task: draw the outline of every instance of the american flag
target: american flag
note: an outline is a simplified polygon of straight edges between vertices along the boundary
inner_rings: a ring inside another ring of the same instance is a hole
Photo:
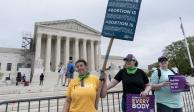
[[[181,26],[180,27],[182,31],[183,35],[185,35],[185,34],[182,22],[181,17],[179,17],[179,18],[181,22]]]

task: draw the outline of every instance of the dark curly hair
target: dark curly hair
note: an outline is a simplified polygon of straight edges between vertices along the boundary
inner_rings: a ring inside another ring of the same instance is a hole
[[[75,64],[76,65],[78,63],[83,62],[86,67],[88,65],[86,61],[83,59],[78,59]]]

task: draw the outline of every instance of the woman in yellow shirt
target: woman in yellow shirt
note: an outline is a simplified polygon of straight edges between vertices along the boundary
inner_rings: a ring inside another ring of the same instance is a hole
[[[66,99],[64,107],[64,112],[95,112],[97,111],[95,107],[96,95],[99,87],[99,83],[100,81],[98,77],[91,74],[90,73],[88,70],[87,63],[85,60],[81,59],[79,59],[75,64],[77,72],[79,73],[79,76],[76,78],[71,80],[71,81],[67,90],[66,95]],[[101,91],[100,96],[104,98],[106,95],[106,91],[107,87],[106,78],[105,78]]]

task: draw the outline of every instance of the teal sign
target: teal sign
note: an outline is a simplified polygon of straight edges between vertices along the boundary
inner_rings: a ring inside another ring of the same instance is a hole
[[[102,36],[106,37],[119,39],[133,41],[135,33],[137,21],[138,20],[138,16],[141,3],[142,0],[109,0],[106,12],[103,28],[102,32]]]

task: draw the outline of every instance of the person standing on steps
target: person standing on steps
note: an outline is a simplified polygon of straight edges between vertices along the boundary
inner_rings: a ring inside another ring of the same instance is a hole
[[[59,66],[58,67],[58,75],[57,86],[58,86],[60,82],[60,85],[63,85],[63,82],[64,78],[63,78],[65,74],[65,68],[62,62],[61,62]]]
[[[72,78],[73,80],[74,72],[74,68],[75,70],[74,65],[72,60],[69,60],[69,63],[67,65],[67,73],[66,71],[67,76],[66,76],[68,81],[67,88],[69,84],[71,80]]]
[[[44,78],[44,74],[42,73],[41,72],[40,79],[40,84],[38,85],[43,85]]]

